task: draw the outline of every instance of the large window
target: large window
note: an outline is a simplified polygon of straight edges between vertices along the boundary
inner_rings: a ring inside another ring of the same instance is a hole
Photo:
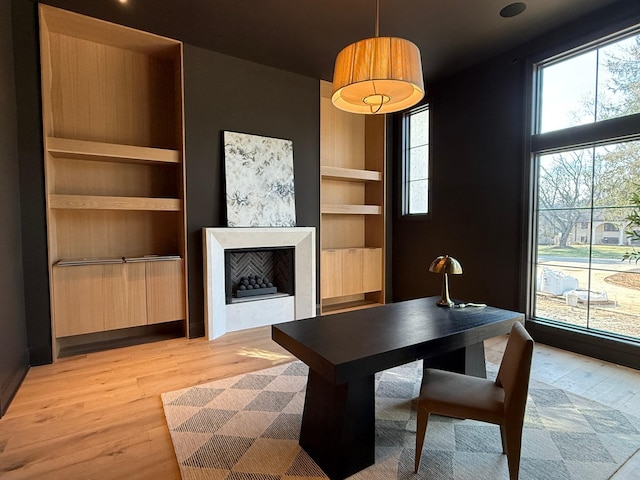
[[[428,105],[405,114],[403,127],[405,136],[403,159],[403,188],[402,215],[423,215],[429,213],[429,112]]]
[[[639,207],[634,200],[634,194],[640,193],[640,37],[637,29],[577,51],[541,62],[535,66],[535,119],[532,143],[535,177],[535,199],[533,216],[535,231],[532,241],[532,317],[540,321],[555,322],[578,329],[638,340],[640,336],[640,263],[622,259],[639,248],[630,232],[637,227],[630,220]]]

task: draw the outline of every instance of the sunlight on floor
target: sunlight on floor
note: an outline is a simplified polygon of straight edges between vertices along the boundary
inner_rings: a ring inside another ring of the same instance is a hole
[[[278,361],[292,358],[291,356],[266,350],[258,349],[240,348],[237,353],[242,356],[247,356],[247,357],[264,359],[274,361]]]

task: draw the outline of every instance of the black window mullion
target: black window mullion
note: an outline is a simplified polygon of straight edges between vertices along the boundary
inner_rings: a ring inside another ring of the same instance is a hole
[[[564,149],[576,149],[582,146],[629,140],[640,137],[640,113],[598,122],[535,135],[531,139],[531,148],[533,153],[542,153]]]

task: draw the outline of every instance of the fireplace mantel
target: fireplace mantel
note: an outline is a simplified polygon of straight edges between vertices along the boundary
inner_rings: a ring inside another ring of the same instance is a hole
[[[204,256],[205,312],[205,326],[207,338],[211,340],[229,332],[315,316],[316,304],[316,272],[315,227],[261,227],[257,228],[203,228]],[[254,301],[227,305],[225,295],[225,250],[249,248],[271,248],[274,247],[294,247],[295,289],[295,296],[259,299]]]

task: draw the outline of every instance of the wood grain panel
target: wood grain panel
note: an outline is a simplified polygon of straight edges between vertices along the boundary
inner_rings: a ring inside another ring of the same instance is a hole
[[[385,149],[386,127],[386,115],[365,115],[365,166],[366,169],[383,173],[385,169]]]
[[[106,210],[55,210],[55,216],[58,252],[49,259],[53,262],[63,259],[89,257],[133,257],[156,254],[161,255],[180,254],[180,232],[181,218],[179,212],[149,212]]]
[[[326,214],[321,216],[322,227],[321,228],[321,245],[323,249],[361,247],[365,247],[365,220],[363,215],[334,215]]]
[[[110,330],[145,325],[147,321],[147,311],[144,264],[140,263],[124,264],[110,264],[104,265],[104,330]]]
[[[386,233],[386,228],[385,215],[381,214],[382,215],[367,215],[364,220],[365,224],[365,245],[369,247],[376,247],[383,248],[385,247]]]
[[[363,293],[363,249],[357,248],[350,249],[346,249],[342,251],[342,295],[351,295]]]
[[[152,324],[185,319],[184,269],[182,260],[177,261],[162,261],[146,262],[146,295],[147,301],[148,323]]]
[[[362,115],[351,114],[338,109],[332,105],[330,98],[320,97],[321,106],[320,133],[321,144],[320,149],[321,165],[357,169],[361,170],[365,169],[365,143],[364,138],[365,121]]]
[[[51,97],[52,101],[53,134],[57,137],[99,142],[174,149],[178,147],[174,128],[175,114],[174,95],[167,93],[176,92],[173,73],[174,63],[157,59],[135,51],[121,49],[104,44],[60,34],[53,33],[49,36],[52,71]]]
[[[321,198],[323,204],[365,204],[365,184],[361,182],[350,182],[330,180],[323,180],[321,184]]]
[[[167,59],[174,59],[178,56],[181,45],[179,41],[89,17],[52,7],[43,5],[40,10],[41,14],[40,21],[44,29],[50,33],[63,33],[70,36],[101,43],[124,49],[138,52],[151,56]]]
[[[57,158],[51,162],[53,168],[54,184],[52,193],[59,194],[130,197],[179,198],[180,194],[175,181],[178,166],[174,165],[160,166],[156,165],[126,164]]]
[[[104,265],[88,265],[86,266],[62,267],[53,267],[54,320],[56,337],[62,337],[102,331],[104,327],[104,317],[105,305],[103,275]]]
[[[342,260],[343,257],[342,250],[321,250],[321,296],[323,299],[341,296],[343,291]]]
[[[383,277],[382,248],[367,248],[362,250],[363,259],[362,262],[362,290],[365,292],[369,292],[382,290],[383,285],[382,281]]]

